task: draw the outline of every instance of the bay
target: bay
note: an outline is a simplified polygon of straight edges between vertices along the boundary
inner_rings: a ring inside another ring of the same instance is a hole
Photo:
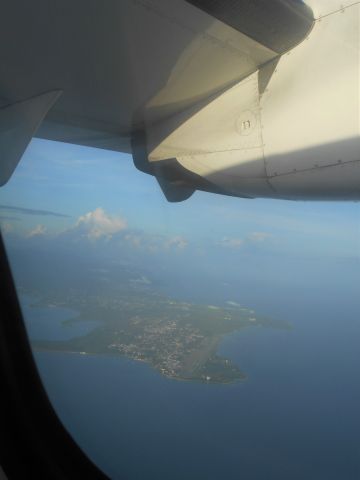
[[[23,294],[19,297],[24,320],[28,335],[31,340],[68,340],[72,338],[84,336],[97,326],[99,322],[91,321],[87,321],[67,322],[74,319],[78,316],[78,312],[68,308],[60,307],[53,305],[47,305],[38,306],[36,297],[29,294]]]

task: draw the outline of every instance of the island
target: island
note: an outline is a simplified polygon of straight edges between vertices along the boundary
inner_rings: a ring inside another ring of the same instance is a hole
[[[165,376],[173,379],[211,383],[228,383],[244,380],[247,376],[238,366],[229,359],[224,358],[217,353],[219,344],[224,336],[244,328],[251,327],[291,328],[288,323],[257,316],[254,311],[230,301],[224,306],[196,304],[169,298],[144,282],[134,282],[121,285],[116,292],[106,293],[71,291],[65,294],[53,292],[47,294],[37,305],[63,306],[76,310],[80,315],[65,322],[70,325],[75,322],[95,320],[98,326],[82,337],[77,337],[64,341],[32,341],[33,347],[37,349],[76,352],[84,354],[107,354],[120,355],[147,363]]]

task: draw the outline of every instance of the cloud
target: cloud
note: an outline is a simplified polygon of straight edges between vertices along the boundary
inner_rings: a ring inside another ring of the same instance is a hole
[[[262,243],[272,237],[271,233],[263,232],[251,232],[243,238],[235,237],[223,237],[218,244],[224,248],[237,249],[244,247],[246,245]]]
[[[145,232],[137,231],[130,231],[123,237],[127,244],[134,248],[143,249],[148,251],[154,253],[158,252],[162,250],[182,250],[186,248],[189,242],[183,237],[179,236],[169,237],[158,235],[149,234]]]
[[[38,225],[26,234],[26,238],[40,237],[46,234],[49,241],[56,241],[56,239],[77,244],[86,241],[91,241],[92,247],[98,246],[102,247],[104,242],[106,242],[107,248],[117,249],[129,248],[142,253],[180,252],[187,248],[188,244],[188,240],[182,236],[178,235],[172,236],[150,233],[142,230],[129,229],[127,220],[121,216],[117,215],[111,215],[102,208],[98,207],[93,210],[81,215],[72,226],[59,233],[52,233],[46,229],[43,225]]]
[[[70,216],[65,214],[46,210],[32,209],[27,208],[23,207],[19,207],[6,205],[0,205],[0,210],[13,212],[22,214],[31,215],[35,215],[52,216],[59,217],[70,218]]]
[[[126,220],[119,216],[114,216],[107,214],[100,206],[94,210],[87,213],[79,217],[74,227],[67,232],[76,233],[83,237],[86,237],[92,240],[95,240],[101,238],[111,239],[113,235],[126,229],[127,228],[127,224]]]
[[[250,242],[255,242],[255,243],[259,242],[263,242],[267,240],[272,237],[272,234],[265,232],[253,232],[249,234],[247,238]]]
[[[27,233],[26,237],[29,238],[41,236],[45,235],[47,232],[46,226],[38,224],[34,229]]]
[[[130,234],[126,234],[124,238],[126,241],[128,243],[133,247],[137,248],[142,246],[143,240],[140,234],[134,233],[128,233]]]
[[[19,219],[19,218],[13,216],[7,215],[0,215],[0,222],[3,221],[17,221],[18,223]]]
[[[238,209],[226,208],[219,206],[213,208],[208,212],[217,217],[221,217],[223,221],[227,221],[232,225],[236,222],[243,225],[248,224],[255,226],[249,228],[265,228],[271,231],[279,231],[289,233],[297,233],[311,235],[336,235],[340,229],[343,233],[347,229],[346,235],[353,233],[353,225],[352,218],[345,213],[341,218],[337,217],[339,228],[334,227],[334,211],[331,211],[325,202],[318,204],[316,208],[313,207],[314,202],[289,202],[286,204],[281,201],[275,200],[264,200],[259,200],[252,204],[254,208],[244,209]],[[339,216],[339,210],[335,213]]]
[[[188,243],[188,241],[184,238],[180,236],[173,236],[175,237],[171,237],[164,242],[164,247],[167,249],[173,248],[182,250],[187,247]]]

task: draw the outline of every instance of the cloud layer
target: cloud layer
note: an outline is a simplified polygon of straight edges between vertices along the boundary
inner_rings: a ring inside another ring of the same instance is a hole
[[[0,211],[11,212],[29,215],[35,215],[52,216],[57,217],[70,218],[70,216],[65,214],[52,211],[45,210],[33,209],[23,207],[19,207],[6,205],[0,205]]]
[[[87,240],[94,244],[106,241],[108,246],[112,245],[118,248],[123,247],[129,247],[135,250],[141,250],[145,252],[154,253],[162,251],[179,251],[183,250],[187,247],[188,243],[187,239],[179,235],[170,236],[155,234],[129,228],[127,220],[121,216],[108,214],[103,208],[99,207],[94,210],[87,213],[79,217],[74,226],[65,231],[60,235],[72,241]],[[41,232],[39,230],[30,232],[32,236]]]
[[[224,248],[237,249],[244,247],[245,245],[262,243],[272,238],[272,234],[265,232],[251,232],[243,238],[233,237],[224,237],[217,243]]]
[[[27,238],[37,237],[38,236],[42,236],[46,234],[47,232],[47,230],[45,226],[39,224],[33,229],[26,234]]]

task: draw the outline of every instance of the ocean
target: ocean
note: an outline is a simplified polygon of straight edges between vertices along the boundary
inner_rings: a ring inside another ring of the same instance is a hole
[[[331,287],[298,291],[294,286],[279,285],[270,291],[259,283],[257,291],[241,289],[225,287],[197,292],[182,290],[182,298],[203,301],[208,297],[220,304],[229,300],[246,304],[262,314],[292,322],[293,330],[281,330],[252,327],[224,338],[219,348],[219,353],[232,359],[249,376],[246,381],[228,385],[213,385],[167,379],[146,364],[115,356],[96,356],[54,352],[35,352],[35,358],[49,396],[60,418],[84,451],[113,479],[182,480],[358,480],[360,476],[360,389],[359,370],[360,308],[355,289]],[[67,337],[80,334],[78,323],[73,327],[61,327],[61,321],[74,315],[73,311],[43,308],[38,311],[57,327],[54,335],[63,335],[62,329],[66,328]],[[23,307],[32,338],[38,309],[30,308],[28,298]]]

